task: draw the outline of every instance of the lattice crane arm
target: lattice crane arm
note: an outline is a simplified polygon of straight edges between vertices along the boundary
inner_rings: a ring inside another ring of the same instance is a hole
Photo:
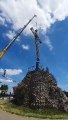
[[[30,28],[30,29],[32,32],[34,36],[35,40],[36,52],[36,70],[39,70],[40,56],[39,51],[39,43],[41,43],[41,42],[38,35],[37,29],[35,30],[32,28],[34,27]]]
[[[37,28],[35,31],[33,27],[30,28],[30,29],[32,32],[35,38],[36,39],[37,39],[39,43],[42,43],[40,39],[39,40],[38,32]]]
[[[6,53],[9,48],[14,42],[21,34],[28,25],[34,18],[35,17],[37,16],[35,14],[24,26],[19,33],[16,33],[18,34],[14,36],[14,37],[10,42],[3,50],[0,54],[0,60],[2,58],[5,53]]]

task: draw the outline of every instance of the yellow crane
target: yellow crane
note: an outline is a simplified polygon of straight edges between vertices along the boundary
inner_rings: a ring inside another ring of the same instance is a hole
[[[2,58],[5,53],[6,53],[9,48],[20,35],[28,25],[34,18],[35,17],[37,16],[35,15],[23,26],[25,27],[21,28],[20,32],[16,33],[18,34],[14,36],[14,37],[10,42],[3,50],[0,54],[0,60]]]

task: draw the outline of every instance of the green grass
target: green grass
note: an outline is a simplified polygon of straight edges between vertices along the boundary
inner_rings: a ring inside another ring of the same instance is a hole
[[[18,115],[31,117],[40,118],[47,118],[53,120],[66,120],[64,119],[68,120],[68,113],[66,112],[61,111],[54,109],[49,109],[41,110],[37,111],[39,110],[34,110],[21,106],[17,106],[13,104],[8,101],[4,100],[0,100],[0,108],[4,110],[13,114],[17,114]]]

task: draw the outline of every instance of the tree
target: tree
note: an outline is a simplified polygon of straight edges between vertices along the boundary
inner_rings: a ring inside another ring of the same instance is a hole
[[[7,93],[8,89],[8,85],[4,85],[6,84],[2,85],[1,84],[0,91],[1,89],[1,94],[5,94],[4,95]]]

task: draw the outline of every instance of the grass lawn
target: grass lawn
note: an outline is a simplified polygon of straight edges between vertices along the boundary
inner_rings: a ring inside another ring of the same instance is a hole
[[[34,110],[27,108],[26,108],[22,106],[18,107],[20,106],[17,106],[6,100],[0,100],[0,109],[4,110],[13,114],[15,114],[23,116],[33,117],[41,119],[44,118],[50,120],[68,120],[68,113],[67,112],[59,111],[55,109],[51,109],[41,110],[37,111],[39,110]]]

